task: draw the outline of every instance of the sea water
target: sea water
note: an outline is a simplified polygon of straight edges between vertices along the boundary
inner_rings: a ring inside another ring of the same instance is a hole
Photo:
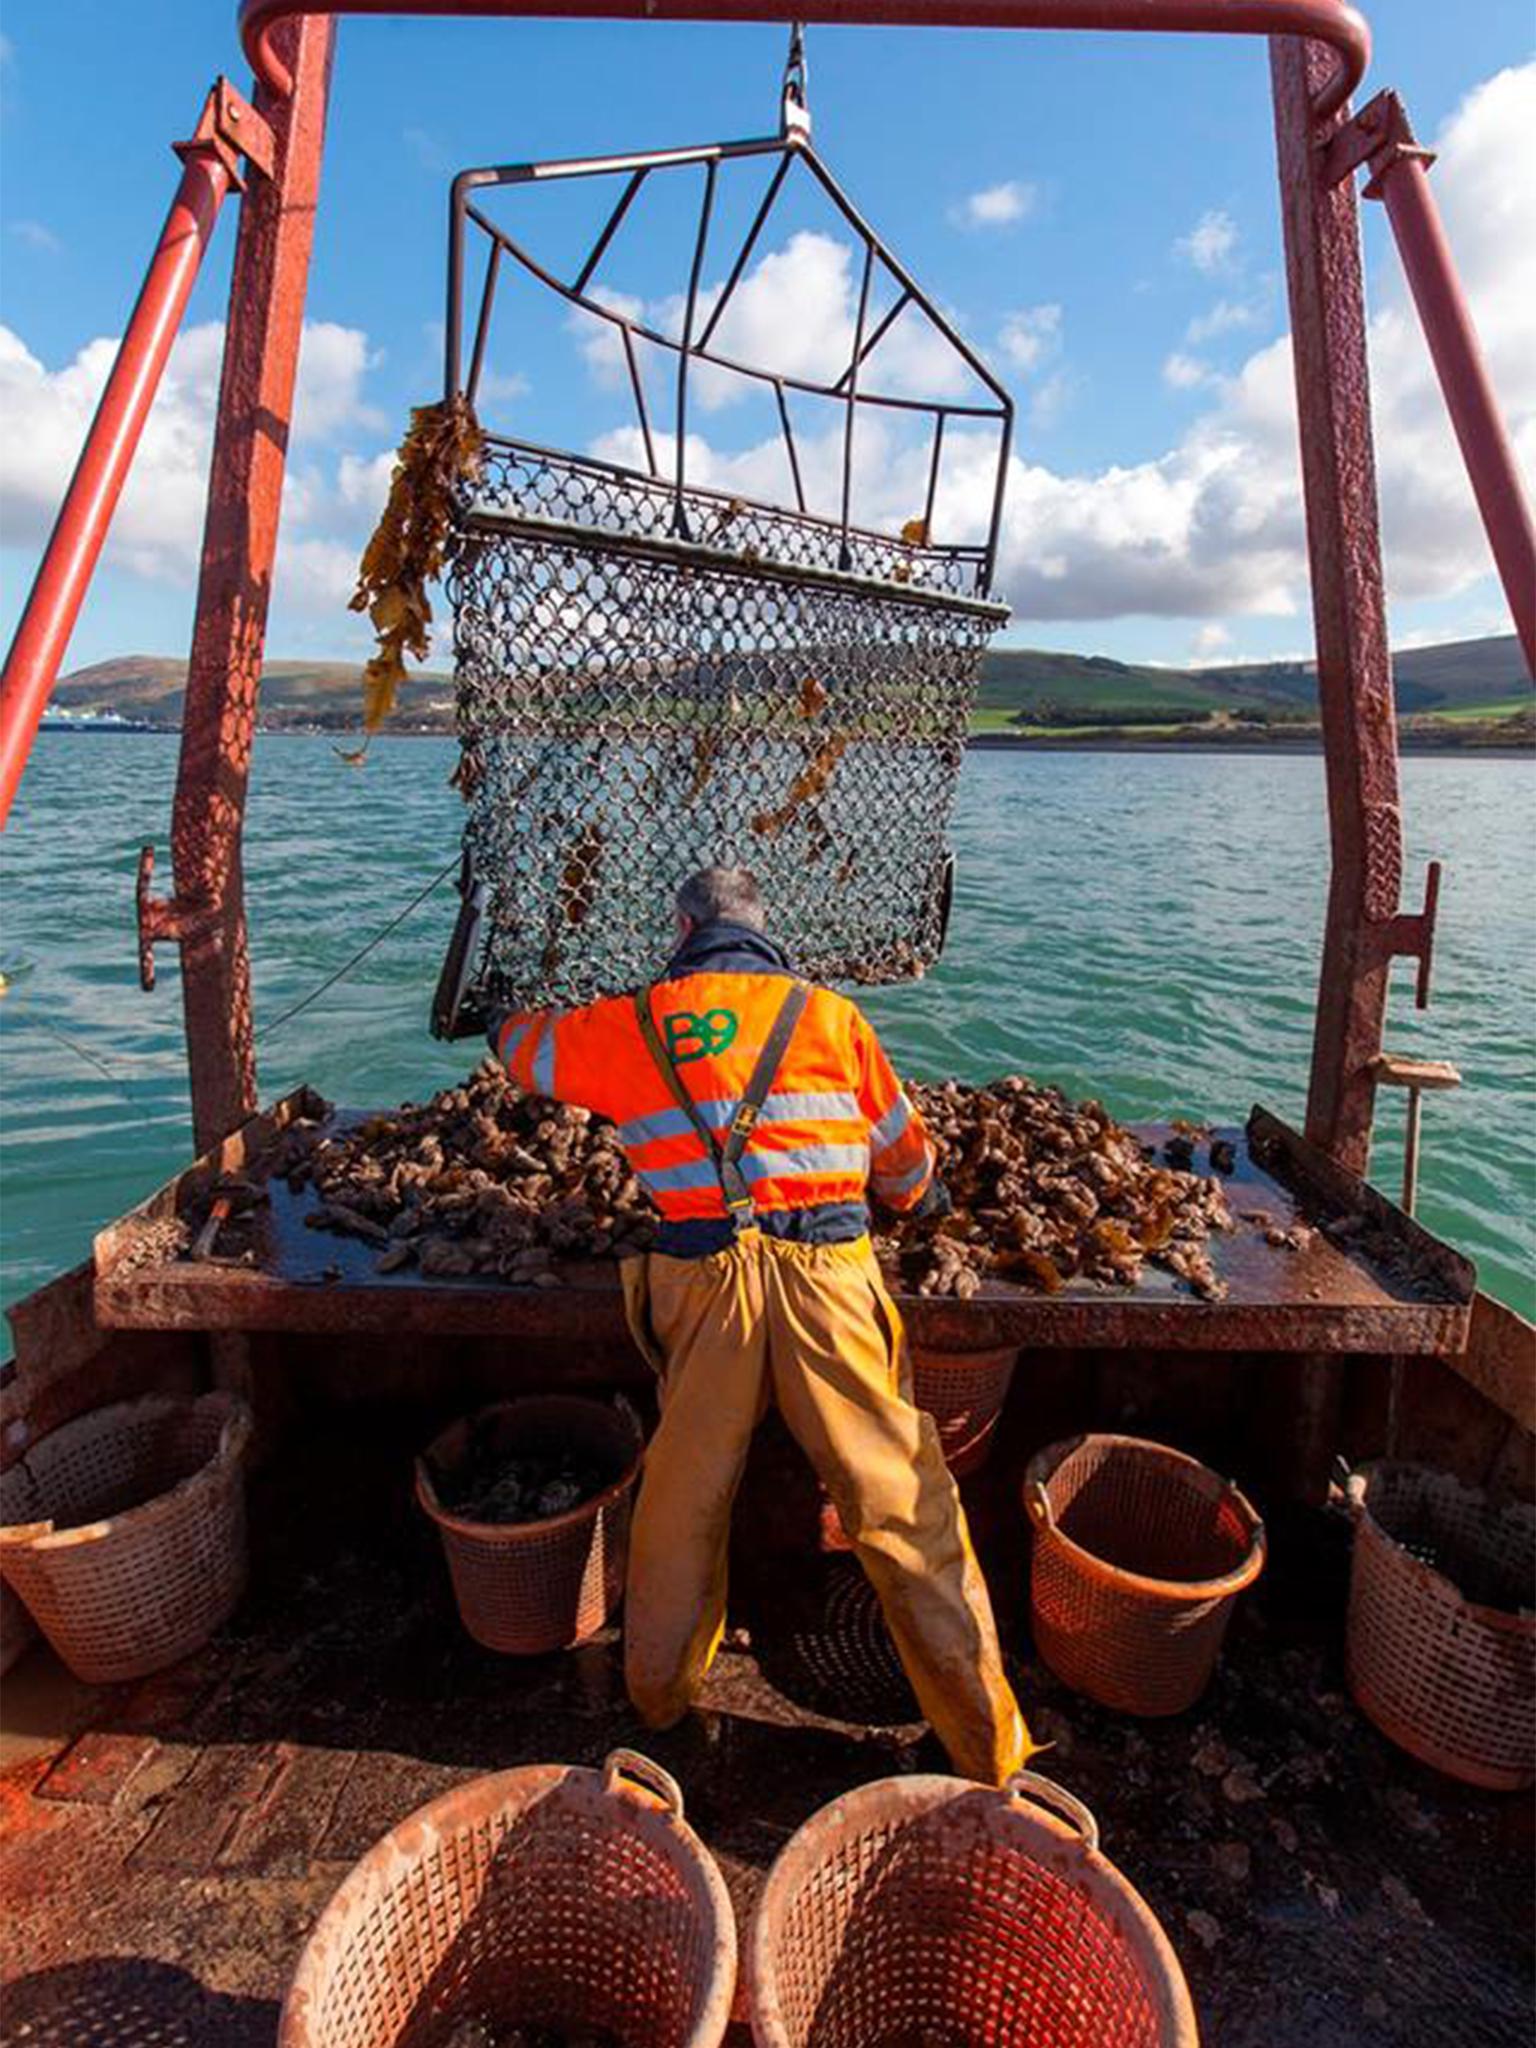
[[[966,760],[953,832],[960,878],[946,959],[926,981],[861,997],[904,1073],[979,1081],[1011,1069],[1101,1099],[1120,1117],[1241,1121],[1256,1101],[1298,1123],[1304,1110],[1327,877],[1323,763],[1315,754],[975,753]],[[155,841],[168,890],[167,840],[177,741],[168,735],[40,735],[0,852],[0,1224],[0,1294],[9,1303],[88,1254],[92,1233],[175,1171],[191,1154],[176,949],[162,947],[155,993],[137,988],[133,896],[139,845]],[[425,1020],[457,900],[446,882],[347,978],[276,1031],[271,1024],[324,980],[455,857],[462,816],[448,740],[384,740],[355,768],[323,737],[265,736],[256,745],[245,848],[262,1100],[307,1082],[338,1101],[379,1107],[421,1097],[463,1074],[481,1048],[433,1042]],[[1408,909],[1418,906],[1426,860],[1445,862],[1432,1007],[1414,1011],[1412,962],[1395,971],[1386,1043],[1395,1052],[1454,1061],[1462,1088],[1425,1099],[1419,1216],[1475,1258],[1483,1285],[1527,1314],[1536,1313],[1536,766],[1527,760],[1413,757],[1403,763]],[[1372,1177],[1395,1196],[1401,1175],[1402,1096],[1382,1091]]]

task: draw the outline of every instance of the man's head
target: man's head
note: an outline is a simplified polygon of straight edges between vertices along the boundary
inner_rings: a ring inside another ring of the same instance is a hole
[[[757,931],[765,930],[766,916],[757,881],[749,870],[736,866],[712,866],[693,873],[680,887],[675,901],[679,934],[684,939],[697,929],[725,921]]]

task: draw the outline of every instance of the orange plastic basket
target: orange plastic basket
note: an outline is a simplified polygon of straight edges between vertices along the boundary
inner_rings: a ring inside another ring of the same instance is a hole
[[[195,1651],[228,1618],[244,1589],[247,1562],[242,1460],[252,1427],[248,1410],[230,1394],[215,1391],[193,1401],[156,1395],[91,1411],[43,1436],[0,1480],[0,1570],[66,1665],[86,1683],[115,1683],[160,1670]]]
[[[1099,1850],[1097,1826],[1085,1806],[1051,1782],[1026,1771],[1000,1792],[941,1775],[885,1779],[859,1788],[813,1815],[778,1855],[761,1896],[747,1948],[752,2035],[759,2048],[911,2048],[911,2043],[987,2043],[989,2048],[1193,2048],[1199,2036],[1177,1957],[1149,1907]]]
[[[470,1635],[489,1650],[531,1655],[572,1647],[604,1627],[623,1591],[632,1498],[640,1469],[643,1439],[637,1418],[625,1402],[613,1405],[573,1396],[539,1396],[497,1404],[449,1426],[416,1463],[416,1494],[422,1507],[439,1529],[462,1622]],[[452,1470],[467,1452],[472,1431],[490,1426],[507,1454],[557,1445],[615,1475],[600,1494],[563,1514],[535,1522],[504,1526],[468,1520],[442,1506],[431,1473]]]
[[[1350,1476],[1345,1489],[1355,1521],[1346,1648],[1346,1676],[1355,1701],[1382,1733],[1412,1756],[1464,1782],[1493,1790],[1521,1789],[1536,1782],[1536,1613],[1531,1612],[1536,1566],[1536,1509],[1521,1504],[1495,1508],[1483,1493],[1421,1466],[1380,1461]]]
[[[973,1472],[985,1464],[1019,1356],[1014,1348],[955,1353],[912,1348],[914,1404],[934,1417],[947,1465],[957,1478]]]
[[[731,1906],[719,1869],[684,1819],[681,1790],[658,1766],[630,1751],[614,1751],[601,1770],[537,1764],[471,1780],[417,1811],[376,1844],[346,1878],[312,1931],[283,2004],[277,2048],[436,2048],[466,2031],[496,2040],[513,2028],[610,2035],[629,2048],[714,2048],[726,2031],[736,1973],[736,1933]]]
[[[1085,1435],[1052,1445],[1036,1454],[1026,1470],[1025,1503],[1035,1527],[1031,1580],[1032,1629],[1036,1646],[1051,1670],[1068,1685],[1111,1708],[1143,1716],[1175,1715],[1192,1705],[1209,1681],[1237,1596],[1261,1571],[1266,1551],[1262,1522],[1240,1490],[1192,1458],[1156,1443],[1115,1435]]]

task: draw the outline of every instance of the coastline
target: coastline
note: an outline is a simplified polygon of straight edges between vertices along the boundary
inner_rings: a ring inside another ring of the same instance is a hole
[[[1324,751],[1320,735],[1267,739],[1245,732],[1224,740],[1208,736],[1163,739],[1107,733],[1078,737],[1034,737],[994,732],[971,733],[965,746],[968,752],[1039,754],[1070,753],[1148,755],[1321,756]],[[1536,761],[1536,742],[1524,745],[1451,739],[1441,735],[1398,728],[1399,755],[1464,759]],[[361,728],[285,725],[257,725],[258,738],[328,739],[338,746],[356,746],[362,738]],[[142,724],[115,726],[81,724],[43,728],[50,733],[66,732],[75,737],[179,737],[180,727]],[[376,741],[452,740],[453,729],[415,728],[376,733]]]
[[[1038,753],[1095,753],[1177,755],[1258,755],[1323,756],[1322,737],[1264,741],[1249,735],[1225,741],[1209,738],[1169,740],[1105,736],[1089,738],[1016,738],[1008,734],[972,734],[966,751]],[[1398,753],[1467,759],[1536,760],[1536,745],[1514,746],[1504,743],[1460,742],[1433,735],[1398,731]]]

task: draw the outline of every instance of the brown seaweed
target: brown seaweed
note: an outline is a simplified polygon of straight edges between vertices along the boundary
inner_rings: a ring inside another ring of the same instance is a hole
[[[751,821],[751,829],[757,835],[770,838],[777,837],[805,806],[823,793],[848,743],[847,735],[833,735],[824,740],[793,780],[783,803],[774,810],[758,813]]]

